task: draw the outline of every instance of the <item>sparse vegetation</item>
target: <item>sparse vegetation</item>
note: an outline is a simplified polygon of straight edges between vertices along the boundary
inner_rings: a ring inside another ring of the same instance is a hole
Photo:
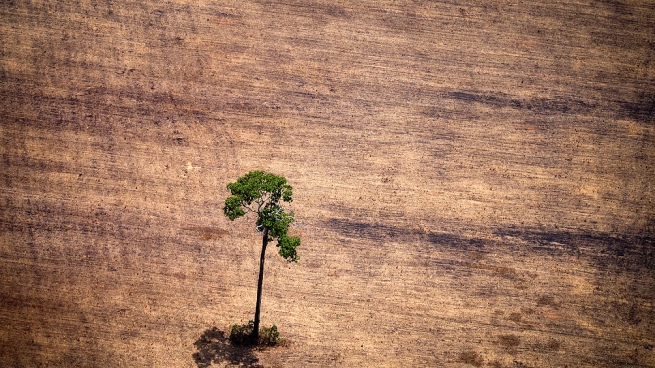
[[[259,333],[259,345],[265,345],[272,346],[276,345],[282,341],[279,336],[279,332],[276,325],[272,325],[271,327],[261,327]]]
[[[257,335],[257,339],[255,341],[253,332],[254,328],[254,321],[250,320],[247,324],[235,324],[230,326],[229,340],[236,345],[243,345],[247,346],[251,345],[268,346],[272,346],[276,345],[282,341],[279,336],[279,332],[276,325],[272,325],[271,327],[261,327]]]
[[[254,341],[253,339],[252,332],[254,328],[254,323],[251,319],[247,324],[234,324],[230,326],[230,330],[229,339],[233,344],[240,345],[253,345]]]

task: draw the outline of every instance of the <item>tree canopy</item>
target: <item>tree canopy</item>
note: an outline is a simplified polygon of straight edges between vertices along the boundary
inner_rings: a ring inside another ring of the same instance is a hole
[[[287,182],[286,178],[262,171],[252,171],[241,177],[235,182],[228,184],[227,188],[232,194],[225,200],[224,213],[230,220],[234,220],[251,212],[257,214],[256,226],[257,230],[264,233],[268,240],[277,240],[278,253],[289,262],[297,262],[299,258],[295,249],[300,245],[300,238],[287,236],[288,229],[294,221],[294,212],[285,210],[280,202],[292,202],[292,187]]]

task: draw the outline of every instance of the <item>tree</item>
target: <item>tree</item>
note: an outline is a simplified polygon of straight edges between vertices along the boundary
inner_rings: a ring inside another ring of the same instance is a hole
[[[232,193],[225,201],[224,214],[232,221],[251,212],[257,214],[256,228],[262,235],[262,244],[254,325],[252,332],[252,341],[257,342],[259,338],[260,311],[263,280],[265,253],[268,242],[272,240],[277,240],[278,254],[289,262],[297,262],[299,258],[295,249],[300,245],[300,238],[286,236],[290,225],[294,220],[294,214],[291,210],[287,212],[280,202],[292,202],[292,188],[283,177],[261,171],[253,171],[244,175],[235,182],[227,184],[227,188]]]

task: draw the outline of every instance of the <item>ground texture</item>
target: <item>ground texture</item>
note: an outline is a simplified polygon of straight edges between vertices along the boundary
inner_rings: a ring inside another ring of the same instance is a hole
[[[0,0],[0,367],[200,367],[228,365],[293,367],[420,366],[475,367],[655,367],[655,4],[650,1],[446,1],[276,1],[54,1]],[[227,183],[256,168],[286,176],[296,191],[292,208],[299,223],[291,231],[303,238],[299,264],[287,264],[271,249],[267,258],[262,323],[277,325],[286,342],[283,346],[259,351],[230,347],[223,333],[229,325],[253,318],[260,242],[252,218],[230,222],[221,213]]]

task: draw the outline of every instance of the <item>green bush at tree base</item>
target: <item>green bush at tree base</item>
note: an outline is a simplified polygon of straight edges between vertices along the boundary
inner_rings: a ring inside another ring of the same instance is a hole
[[[253,341],[253,336],[252,332],[254,327],[254,323],[251,319],[247,324],[234,324],[230,326],[230,331],[229,340],[236,345],[259,345],[272,346],[276,345],[282,341],[279,336],[279,332],[276,325],[269,327],[261,327],[259,330],[258,341]]]

